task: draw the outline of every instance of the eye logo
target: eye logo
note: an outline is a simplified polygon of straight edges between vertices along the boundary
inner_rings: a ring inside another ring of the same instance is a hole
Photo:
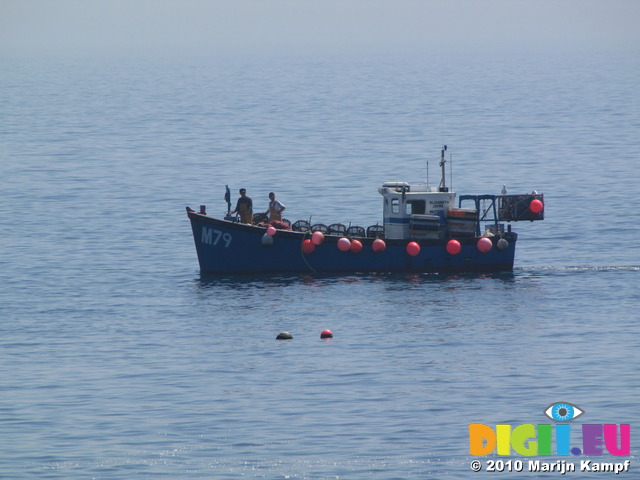
[[[565,402],[559,402],[550,405],[544,410],[544,414],[553,421],[560,422],[568,422],[574,420],[583,414],[585,412],[575,405]]]

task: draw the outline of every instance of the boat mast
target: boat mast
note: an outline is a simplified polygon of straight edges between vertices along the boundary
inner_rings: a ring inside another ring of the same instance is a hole
[[[440,185],[438,190],[441,192],[448,192],[448,188],[446,187],[445,176],[445,162],[446,164],[445,155],[445,151],[447,150],[447,146],[445,144],[441,150],[441,157],[440,164],[439,164],[441,168],[441,180]]]
[[[429,183],[429,162],[430,161],[426,160],[426,184],[428,187]]]

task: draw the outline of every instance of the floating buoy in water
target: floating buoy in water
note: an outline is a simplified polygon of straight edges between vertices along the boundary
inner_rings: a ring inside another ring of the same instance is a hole
[[[339,250],[344,252],[349,250],[351,246],[351,244],[350,240],[345,237],[343,237],[338,240],[337,245]]]
[[[266,232],[262,237],[261,242],[263,246],[272,246],[274,241],[273,237],[268,235]]]
[[[269,226],[266,231],[266,234],[271,237],[273,237],[276,233],[276,228],[272,226]]]
[[[310,239],[304,239],[302,243],[302,247],[301,247],[304,254],[310,254],[314,252],[315,248],[315,246]]]
[[[383,239],[377,238],[373,241],[372,246],[372,248],[374,252],[379,253],[385,250],[386,246],[386,244]]]
[[[502,238],[498,240],[497,244],[497,248],[500,250],[505,250],[509,248],[509,242],[503,238]]]
[[[414,256],[418,255],[420,252],[420,247],[418,243],[414,242],[409,242],[406,247],[406,251],[409,255]]]
[[[543,202],[538,199],[535,199],[531,201],[529,206],[530,210],[534,213],[539,213],[543,210],[544,204],[543,206]]]
[[[458,254],[461,250],[461,246],[460,242],[454,239],[450,240],[449,240],[446,246],[446,249],[449,254],[454,255]]]
[[[493,245],[490,239],[485,237],[483,237],[478,240],[477,245],[478,250],[482,253],[486,253],[490,251],[491,250]]]
[[[288,331],[285,331],[281,332],[277,335],[276,340],[288,340],[293,339],[293,337]]]
[[[323,243],[324,239],[324,234],[319,231],[315,231],[317,232],[313,232],[311,239],[314,245],[319,245]]]
[[[321,332],[320,338],[324,339],[333,337],[333,334],[331,330],[327,329],[326,329]]]
[[[358,240],[353,240],[352,242],[351,240],[350,250],[354,253],[358,253],[362,250],[363,246],[361,242]]]

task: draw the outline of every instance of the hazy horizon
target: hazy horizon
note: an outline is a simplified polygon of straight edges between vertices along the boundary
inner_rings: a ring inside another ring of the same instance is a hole
[[[241,55],[245,54],[438,53],[473,51],[640,51],[640,1],[624,0],[331,0],[318,1],[298,0],[135,0],[57,0],[0,0],[0,55],[111,54],[220,54]]]

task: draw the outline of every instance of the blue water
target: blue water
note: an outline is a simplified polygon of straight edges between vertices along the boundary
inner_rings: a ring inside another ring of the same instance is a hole
[[[551,423],[541,412],[551,403],[568,400],[586,412],[579,422],[632,424],[632,471],[619,476],[636,479],[639,468],[640,328],[639,295],[640,61],[631,55],[454,58],[86,59],[2,59],[0,67],[0,246],[0,478],[150,478],[445,479],[492,478],[497,474],[470,472],[469,423]],[[245,187],[259,209],[266,209],[269,190],[287,206],[287,218],[369,225],[380,221],[381,201],[376,188],[385,181],[439,182],[437,165],[441,143],[447,143],[454,189],[461,193],[498,193],[504,183],[510,193],[544,192],[546,221],[513,225],[519,236],[514,274],[457,276],[401,275],[201,277],[184,207],[205,204],[212,215],[225,213],[224,186]],[[293,333],[293,341],[274,340],[284,329]],[[325,327],[335,332],[332,340],[319,339]],[[549,474],[521,473],[525,478],[549,478]]]

